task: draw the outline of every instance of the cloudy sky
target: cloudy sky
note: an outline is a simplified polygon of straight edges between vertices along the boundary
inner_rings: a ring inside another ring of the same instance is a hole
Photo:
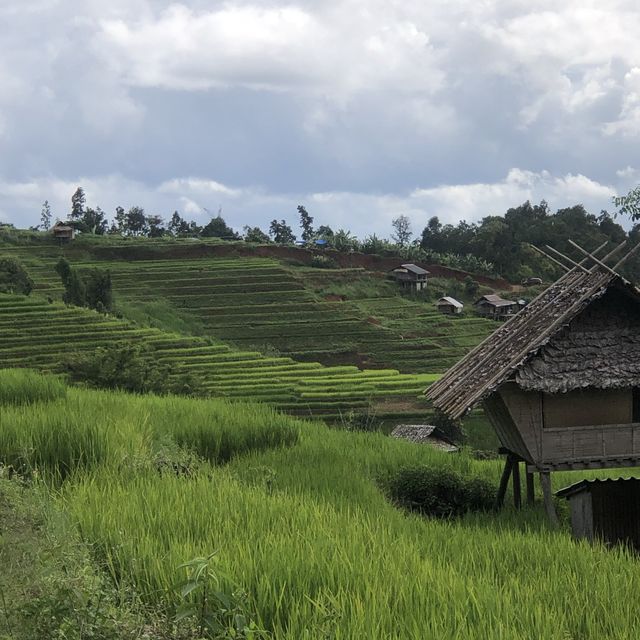
[[[296,221],[296,204],[304,204],[318,222],[361,234],[390,232],[390,220],[402,213],[410,217],[417,232],[433,214],[450,223],[499,213],[528,199],[546,199],[553,208],[581,203],[595,213],[610,207],[611,197],[640,182],[640,13],[634,0],[427,0],[300,0],[292,2],[189,0],[0,0],[0,219],[23,227],[38,223],[43,200],[51,201],[55,216],[65,218],[75,186],[84,186],[89,205],[99,205],[111,215],[115,207],[138,205],[167,217],[175,210],[202,223],[220,208],[231,226],[267,225],[275,217]]]

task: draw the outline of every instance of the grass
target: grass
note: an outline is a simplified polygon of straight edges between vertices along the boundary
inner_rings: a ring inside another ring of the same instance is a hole
[[[123,394],[69,389],[65,399],[10,408],[12,422],[20,418],[24,439],[43,430],[37,424],[48,419],[53,431],[77,422],[74,438],[80,440],[96,426],[107,434],[105,454],[90,465],[79,465],[58,488],[56,503],[64,509],[120,593],[133,594],[159,615],[170,616],[178,603],[173,588],[180,563],[217,551],[224,592],[240,587],[247,592],[258,619],[277,639],[358,638],[423,639],[565,638],[632,640],[640,620],[635,601],[640,591],[638,560],[624,551],[575,543],[565,530],[549,531],[540,504],[532,508],[466,516],[457,521],[434,521],[406,514],[387,503],[376,480],[403,465],[425,464],[433,468],[451,468],[466,475],[482,477],[497,485],[501,469],[500,461],[476,461],[467,452],[451,455],[374,433],[350,433],[279,414],[263,405],[232,405],[223,401],[128,396]],[[185,449],[211,460],[198,463],[187,476],[170,464],[168,473],[158,471],[158,453],[175,462]],[[40,464],[52,470],[60,453],[56,439],[41,441]],[[208,455],[209,443],[224,437],[225,430],[234,434],[229,445],[232,455]],[[574,482],[576,473],[557,473],[552,476],[556,487]],[[6,441],[0,441],[0,461],[7,457]],[[259,446],[246,446],[265,433]]]
[[[36,402],[51,401],[59,398],[63,398],[66,394],[66,387],[59,378],[52,376],[43,376],[34,371],[14,369],[0,370],[0,405],[13,405],[30,404]]]

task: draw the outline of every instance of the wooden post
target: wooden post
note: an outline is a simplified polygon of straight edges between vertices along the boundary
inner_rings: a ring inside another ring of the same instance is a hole
[[[516,509],[520,509],[522,505],[521,494],[520,466],[519,460],[514,458],[513,461],[512,477],[513,485],[513,493],[514,505]]]
[[[535,502],[534,473],[526,469],[526,482],[527,504],[532,506]]]
[[[544,472],[540,471],[540,481],[543,494],[546,513],[553,528],[557,528],[559,524],[558,518],[554,507],[551,486],[550,476],[549,472]]]
[[[511,455],[506,455],[505,464],[501,478],[495,504],[495,509],[498,510],[503,506],[505,496],[512,470],[513,462]]]

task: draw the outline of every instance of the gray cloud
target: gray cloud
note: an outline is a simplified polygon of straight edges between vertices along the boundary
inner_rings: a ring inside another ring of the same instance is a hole
[[[560,6],[547,0],[530,1],[430,3],[365,0],[275,2],[127,0],[75,2],[68,0],[25,0],[0,7],[0,216],[25,225],[37,223],[41,201],[48,197],[63,212],[77,183],[86,187],[93,203],[105,207],[137,204],[167,215],[175,208],[185,208],[193,215],[221,204],[236,224],[263,224],[273,217],[293,216],[296,204],[304,200],[333,225],[386,233],[390,217],[408,211],[418,220],[435,213],[448,220],[494,214],[527,198],[546,198],[554,207],[581,201],[595,210],[610,206],[611,194],[635,184],[636,149],[640,129],[640,47],[635,36],[640,26],[640,15],[632,1],[569,0]]]

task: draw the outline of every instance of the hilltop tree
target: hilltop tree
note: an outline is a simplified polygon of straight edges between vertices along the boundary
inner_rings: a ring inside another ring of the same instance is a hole
[[[314,233],[313,228],[313,217],[308,213],[306,209],[303,205],[299,205],[297,208],[300,218],[300,226],[302,230],[301,238],[306,242],[310,241],[313,237]]]
[[[392,239],[401,247],[407,246],[413,234],[411,228],[411,223],[409,218],[403,214],[392,220],[392,226],[396,232],[392,235]]]
[[[114,223],[112,226],[112,229],[122,234],[125,230],[126,224],[126,213],[124,208],[118,205],[115,210]]]
[[[76,224],[78,229],[83,232],[98,235],[103,235],[107,232],[108,226],[108,222],[105,214],[99,206],[94,209],[89,207],[86,208],[82,217]]]
[[[269,236],[265,233],[258,227],[252,227],[246,226],[243,228],[244,234],[244,238],[245,242],[255,243],[260,244],[266,244],[271,242]]]
[[[49,229],[51,225],[52,215],[51,208],[48,200],[45,200],[42,206],[41,217],[41,226],[45,231]]]
[[[295,242],[296,238],[290,226],[287,225],[285,220],[278,221],[274,219],[271,221],[269,229],[269,234],[277,244],[291,244]]]
[[[167,229],[172,235],[176,237],[189,233],[190,229],[189,223],[185,220],[179,215],[178,211],[174,211],[174,212],[168,224]]]
[[[86,198],[85,193],[82,187],[78,187],[73,195],[71,200],[72,206],[71,210],[70,219],[75,222],[79,222],[83,218],[85,210]]]
[[[164,226],[162,217],[158,215],[150,215],[146,218],[148,230],[148,236],[152,238],[162,237],[167,232]]]
[[[143,208],[136,206],[130,208],[125,217],[125,230],[128,235],[139,236],[147,235],[149,230],[148,222]]]
[[[240,238],[239,234],[235,232],[232,228],[228,226],[220,214],[219,214],[214,218],[212,218],[208,224],[203,227],[201,234],[204,237],[215,237],[227,240],[239,240]]]

